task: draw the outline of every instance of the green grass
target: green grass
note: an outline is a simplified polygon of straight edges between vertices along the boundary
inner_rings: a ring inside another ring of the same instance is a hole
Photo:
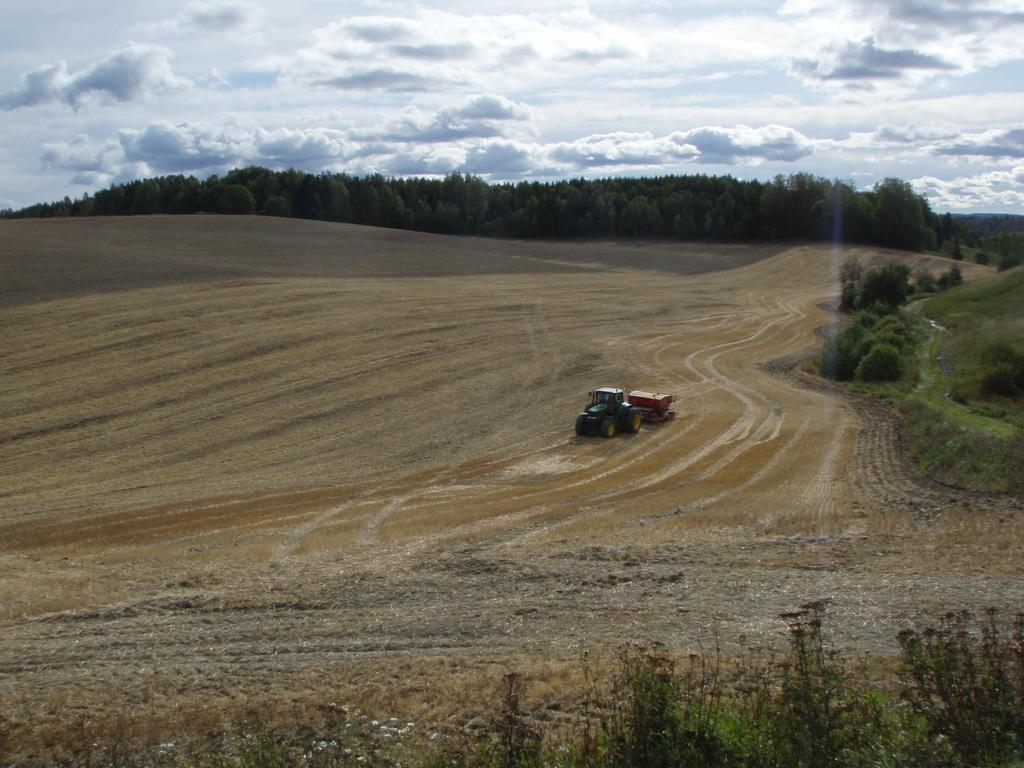
[[[1024,435],[1018,431],[1008,438],[1001,437],[986,428],[973,428],[964,425],[977,417],[964,413],[962,408],[938,407],[922,397],[912,396],[904,399],[899,406],[906,421],[908,438],[916,466],[920,472],[948,484],[979,491],[1003,493],[1024,493]]]
[[[1024,342],[1024,268],[1015,268],[993,278],[971,282],[931,298],[925,304],[925,312],[955,333],[969,332],[980,323],[993,322],[1015,337],[1018,342]]]
[[[979,384],[984,374],[983,351],[997,339],[1005,339],[1015,346],[1024,346],[1024,270],[1017,268],[995,278],[964,285],[917,304],[913,307],[942,324],[948,332],[930,328],[928,339],[918,347],[918,386],[899,403],[907,422],[908,437],[919,471],[948,483],[977,490],[1016,493],[1024,492],[1024,399],[986,396]],[[944,350],[952,374],[948,375],[940,368],[938,359]]]
[[[1004,439],[1011,439],[1019,430],[1007,417],[1005,412],[993,413],[992,407],[981,404],[960,404],[948,398],[951,382],[939,365],[938,360],[944,341],[944,334],[935,329],[929,327],[928,338],[917,348],[917,387],[906,397],[923,402],[956,424],[965,429],[983,431]]]
[[[999,396],[986,389],[986,376],[992,368],[986,355],[998,341],[1008,348],[1024,349],[1024,268],[1017,268],[993,278],[959,286],[936,296],[911,302],[905,313],[918,319],[912,336],[916,342],[903,350],[903,375],[896,381],[871,383],[853,380],[849,386],[863,393],[886,398],[899,408],[906,420],[910,447],[919,471],[947,483],[980,491],[1024,493],[1024,397]],[[933,319],[947,329],[944,333],[925,322],[924,317]],[[942,352],[951,372],[944,371],[937,360]]]

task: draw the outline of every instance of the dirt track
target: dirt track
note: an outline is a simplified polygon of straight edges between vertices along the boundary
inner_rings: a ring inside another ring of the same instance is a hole
[[[0,399],[0,691],[16,711],[40,714],[56,696],[76,709],[266,696],[359,686],[391,675],[414,694],[392,696],[409,717],[439,711],[449,663],[477,669],[575,659],[582,648],[654,639],[684,649],[718,634],[727,646],[779,638],[779,614],[811,599],[831,598],[839,646],[890,651],[898,627],[958,606],[1021,606],[1022,518],[1018,500],[978,497],[915,481],[905,463],[893,419],[884,409],[802,381],[792,365],[815,341],[840,261],[857,252],[864,263],[893,256],[857,249],[586,245],[468,241],[305,222],[193,217],[180,219],[0,223],[11,287],[1,306],[6,339]],[[680,420],[609,440],[576,438],[571,421],[589,388],[603,383],[675,392]],[[48,281],[67,249],[79,249],[88,268]],[[118,242],[117,269],[104,270],[104,248]],[[145,245],[146,262],[132,267],[131,249]]]

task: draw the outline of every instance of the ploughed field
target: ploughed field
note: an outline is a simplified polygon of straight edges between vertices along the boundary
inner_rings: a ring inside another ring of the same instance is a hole
[[[507,668],[552,681],[586,649],[657,640],[681,651],[718,640],[727,651],[783,639],[781,612],[827,597],[836,646],[883,653],[894,649],[896,629],[954,608],[1022,605],[1020,500],[964,493],[913,478],[895,418],[881,405],[845,396],[802,372],[798,364],[818,347],[842,260],[856,254],[865,265],[907,256],[859,248],[648,243],[550,243],[463,239],[334,224],[250,217],[196,216],[0,222],[0,706],[36,729],[42,744],[70,717],[128,710],[158,718],[208,708],[359,697],[404,717],[431,719],[474,709],[477,695]],[[678,420],[609,439],[576,437],[572,424],[590,389],[602,384],[675,393]],[[914,265],[946,269],[944,260],[913,256]],[[967,279],[985,277],[986,269],[964,264]]]

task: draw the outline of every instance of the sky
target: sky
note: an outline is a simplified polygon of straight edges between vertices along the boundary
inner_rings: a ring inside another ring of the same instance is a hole
[[[203,177],[245,165],[392,176],[472,173],[492,181],[702,173],[764,179],[800,171],[845,180],[864,190],[892,175],[911,182],[937,212],[1024,212],[1024,0],[719,0],[569,3],[457,1],[453,2],[197,0],[186,2],[107,0],[92,6],[66,0],[0,2],[0,209],[78,196],[117,182],[157,175],[192,174]]]

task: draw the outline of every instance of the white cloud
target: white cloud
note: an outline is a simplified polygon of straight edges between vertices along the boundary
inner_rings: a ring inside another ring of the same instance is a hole
[[[791,162],[812,154],[813,142],[793,129],[778,125],[721,127],[710,126],[658,136],[648,132],[589,135],[572,141],[544,142],[533,137],[530,106],[488,93],[429,114],[406,112],[398,119],[367,126],[342,129],[323,127],[282,127],[270,130],[233,124],[217,127],[202,123],[153,122],[143,128],[120,130],[118,141],[92,142],[82,135],[69,142],[48,144],[41,158],[45,168],[119,176],[126,165],[144,166],[158,173],[213,173],[238,165],[259,164],[275,168],[296,167],[312,171],[337,170],[405,175],[468,172],[498,180],[529,175],[569,175],[586,171],[656,170],[662,172],[688,164],[759,164],[763,162]]]
[[[938,155],[957,156],[980,158],[1024,158],[1024,127],[990,129],[979,133],[963,135],[955,139],[938,143],[933,148],[933,152]]]
[[[256,24],[262,13],[258,7],[246,2],[229,1],[221,2],[209,2],[196,0],[185,4],[175,21],[176,25],[181,28],[216,33],[235,32],[249,28]]]
[[[678,139],[676,134],[664,137],[656,137],[647,132],[641,133],[618,132],[611,134],[587,136],[571,142],[558,143],[550,148],[549,153],[553,160],[568,168],[581,169],[585,168],[644,167],[654,167],[694,159],[700,154],[696,147]]]
[[[221,169],[237,163],[244,158],[255,154],[252,148],[254,138],[251,133],[230,127],[211,129],[206,126],[186,123],[175,125],[165,122],[152,123],[141,131],[121,130],[119,137],[125,160],[129,162],[141,162],[162,172],[181,172],[199,169]]]
[[[867,81],[899,79],[914,71],[948,71],[956,68],[936,56],[929,55],[910,49],[884,49],[877,46],[875,40],[871,36],[856,42],[849,41],[839,47],[824,50],[819,59],[798,59],[793,62],[794,71],[811,79],[823,81]]]
[[[778,161],[791,162],[810,156],[814,151],[814,145],[807,137],[794,129],[778,125],[769,125],[757,128],[740,125],[733,128],[709,127],[698,128],[675,135],[677,141],[689,143],[697,148],[702,162],[725,164],[733,164],[745,162]]]
[[[135,101],[149,94],[181,89],[189,85],[188,81],[175,75],[170,65],[171,53],[164,47],[130,43],[94,63],[70,73],[64,61],[38,68],[23,75],[20,89],[0,94],[0,107],[8,110],[59,101],[77,108],[89,97],[121,102]]]
[[[583,9],[549,14],[460,14],[422,8],[409,16],[356,16],[320,27],[313,33],[310,45],[291,56],[274,59],[292,81],[347,91],[365,90],[403,93],[458,90],[471,91],[509,83],[569,77],[573,74],[618,66],[621,62],[643,60],[648,50],[640,35],[627,26],[606,21]]]
[[[441,109],[428,114],[414,107],[405,110],[399,119],[380,126],[375,126],[351,132],[352,137],[365,141],[376,140],[427,143],[447,142],[470,138],[488,138],[513,135],[524,137],[535,135],[537,130],[535,112],[527,105],[495,94],[484,94],[470,97],[459,106]]]
[[[910,181],[916,190],[928,197],[933,207],[938,210],[972,210],[976,211],[1018,209],[1024,208],[1024,164],[1007,171],[995,171],[969,176],[945,180],[930,176],[921,177]]]
[[[80,135],[68,142],[55,142],[44,144],[41,159],[44,167],[76,171],[102,171],[121,161],[121,147],[118,142],[111,140],[97,143],[91,142],[88,136]]]
[[[788,0],[781,12],[799,26],[814,20],[831,29],[830,39],[808,40],[807,52],[790,57],[790,71],[809,85],[815,85],[851,97],[857,90],[869,93],[872,99],[902,97],[923,83],[969,74],[984,68],[1024,58],[1019,42],[1024,26],[1024,8],[1015,0],[845,0],[836,4],[813,0]]]

